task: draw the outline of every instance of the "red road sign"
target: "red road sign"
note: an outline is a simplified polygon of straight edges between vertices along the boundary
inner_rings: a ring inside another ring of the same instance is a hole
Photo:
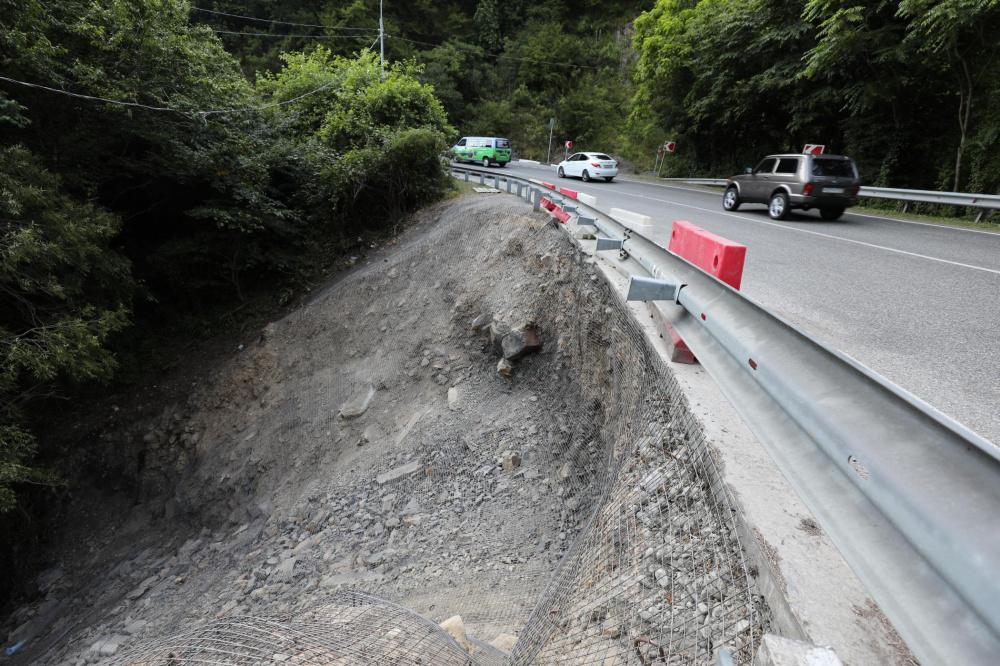
[[[663,147],[666,152],[674,152],[676,148],[676,141],[666,141]]]
[[[819,155],[823,153],[825,149],[825,145],[815,144],[806,144],[804,147],[802,152],[805,154]]]
[[[565,146],[567,150],[571,150],[572,149],[574,145],[574,141],[569,140],[565,142]]]

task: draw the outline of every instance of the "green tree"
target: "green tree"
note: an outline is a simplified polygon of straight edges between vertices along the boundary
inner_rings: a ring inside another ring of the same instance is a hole
[[[39,399],[59,393],[61,384],[109,379],[117,363],[107,346],[109,336],[129,324],[131,281],[128,262],[110,247],[119,227],[117,219],[93,205],[74,201],[60,190],[58,178],[41,167],[25,148],[17,146],[0,149],[0,513],[14,508],[13,485],[46,481],[49,477],[30,465],[36,441],[23,424],[26,411]]]

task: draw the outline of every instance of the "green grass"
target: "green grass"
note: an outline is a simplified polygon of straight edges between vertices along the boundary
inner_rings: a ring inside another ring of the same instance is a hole
[[[974,215],[965,217],[934,215],[910,212],[904,213],[900,211],[866,206],[858,206],[849,209],[849,212],[876,216],[904,221],[912,221],[990,231],[1000,231],[1000,216],[995,211],[992,216],[984,216],[983,222],[977,224],[974,220]]]
[[[984,220],[979,223],[975,222],[976,213],[962,217],[942,215],[936,215],[902,211],[868,206],[857,206],[849,209],[848,213],[857,213],[904,221],[921,222],[979,230],[994,231],[1000,231],[1000,212],[995,212],[991,215],[984,215]],[[698,189],[710,192],[721,193],[722,187],[679,183],[665,183],[660,178],[644,175],[629,175],[628,179],[667,185],[676,184],[687,188]]]

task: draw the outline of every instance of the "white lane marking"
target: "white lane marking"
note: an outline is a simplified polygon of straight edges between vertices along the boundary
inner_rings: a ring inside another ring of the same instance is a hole
[[[911,220],[905,220],[893,217],[865,214],[856,212],[848,211],[848,215],[868,218],[900,223],[934,227],[949,230],[953,230],[990,235],[995,236],[1000,236],[1000,232],[985,230],[978,230],[959,226],[938,224]],[[666,189],[675,189],[706,194],[716,194],[710,190],[687,187],[671,184],[655,183],[647,181],[624,178],[620,178],[620,181],[637,184],[643,184]],[[720,191],[724,188],[719,187]]]
[[[848,211],[848,215],[908,224],[927,226],[944,229],[970,232],[995,236],[1000,236],[1000,232],[985,230],[980,230],[957,226],[939,224],[908,220],[883,216],[864,214],[851,211]]]
[[[820,232],[798,228],[754,218],[673,201],[624,192],[619,192],[620,195],[645,199],[674,205],[760,224],[771,226],[782,230],[812,235],[890,252],[905,255],[993,274],[1000,275],[1000,270],[969,264],[954,261],[867,242],[846,238]]]

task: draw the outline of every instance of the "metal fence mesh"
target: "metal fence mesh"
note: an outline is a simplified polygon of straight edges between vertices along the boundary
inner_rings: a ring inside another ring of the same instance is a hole
[[[349,276],[268,332],[268,352],[288,376],[257,439],[229,453],[268,468],[267,481],[254,477],[258,488],[308,477],[286,513],[275,510],[259,539],[282,532],[286,549],[265,566],[243,558],[234,572],[249,590],[224,618],[120,656],[120,664],[355,664],[708,664],[721,646],[732,648],[739,663],[748,663],[768,621],[735,533],[733,508],[711,452],[677,385],[622,302],[570,240],[520,201],[495,196],[437,209],[434,223],[385,261]],[[516,362],[512,378],[497,376],[497,349],[488,334],[469,331],[473,318],[491,314],[499,332],[531,321],[542,334],[543,351]],[[472,641],[462,646],[439,629],[436,623],[460,613]],[[509,655],[485,644],[504,632],[518,637]],[[357,418],[344,418],[342,405],[367,398],[368,405]]]

